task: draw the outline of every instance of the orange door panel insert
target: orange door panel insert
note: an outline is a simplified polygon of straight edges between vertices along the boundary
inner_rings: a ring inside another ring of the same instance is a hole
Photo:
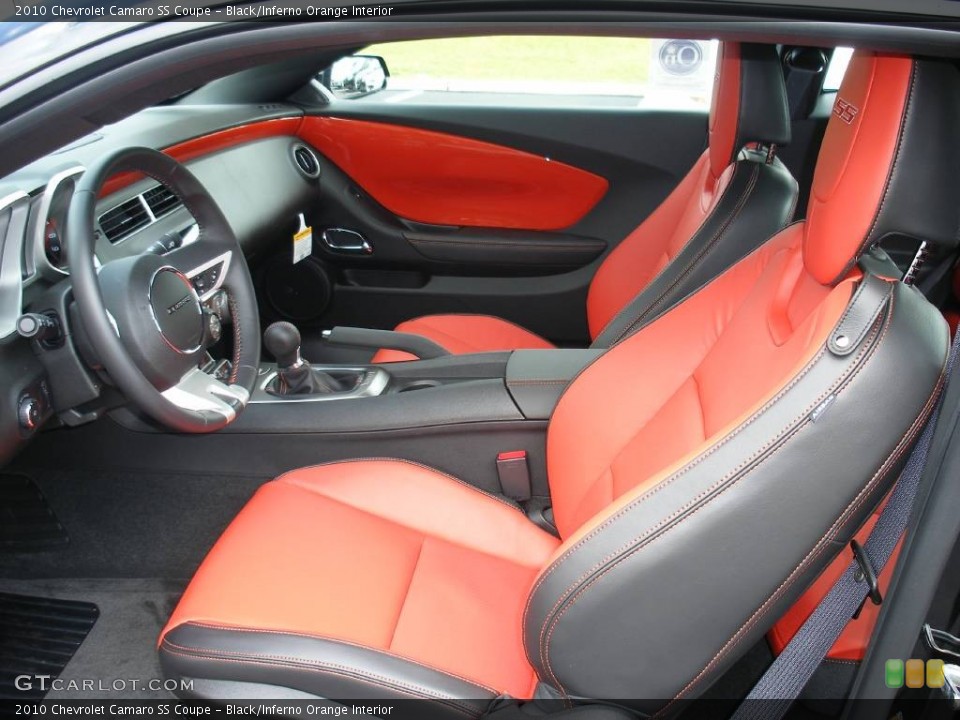
[[[300,127],[299,136],[325,155],[384,207],[402,218],[429,224],[547,231],[566,228],[583,218],[607,192],[608,180],[584,170],[537,155],[494,144],[438,132],[383,123],[339,118],[305,117]]]

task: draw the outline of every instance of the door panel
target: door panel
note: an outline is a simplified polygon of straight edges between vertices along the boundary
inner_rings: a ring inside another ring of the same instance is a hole
[[[573,166],[602,177],[610,184],[607,192],[587,216],[565,231],[597,238],[616,244],[654,210],[680,181],[706,147],[707,129],[707,111],[602,108],[508,107],[476,105],[426,105],[340,102],[327,115],[422,128],[511,147]]]
[[[660,203],[689,170],[706,146],[707,112],[608,108],[507,107],[476,105],[430,105],[339,102],[325,116],[364,120],[425,129],[500,145],[558,161],[601,177],[608,182],[608,191],[589,213],[565,231],[599,238],[615,245]]]
[[[570,232],[504,229],[493,227],[468,227],[419,223],[401,218],[381,205],[352,178],[324,156],[319,155],[320,185],[319,201],[309,219],[315,235],[314,254],[333,267],[339,269],[417,270],[428,276],[458,276],[460,282],[476,277],[536,277],[568,272],[587,266],[604,252],[608,245],[606,241]],[[326,243],[325,231],[335,228],[359,233],[374,252],[342,252]]]
[[[399,217],[421,223],[441,225],[536,230],[556,230],[570,226],[584,217],[606,193],[608,185],[606,179],[547,157],[460,136],[386,123],[354,119],[315,116],[305,118],[298,133],[351,177],[378,202]]]
[[[331,304],[312,325],[325,328],[340,324],[387,328],[418,315],[442,312],[496,314],[565,346],[589,343],[585,309],[588,286],[602,258],[649,214],[681,180],[705,147],[706,113],[625,108],[516,108],[339,102],[334,111],[306,116],[299,135],[319,152],[322,169],[320,201],[309,219],[315,232],[315,254],[334,280]],[[323,229],[336,227],[360,232],[373,248],[372,255],[342,254],[327,248],[321,240]],[[412,194],[414,211],[402,209]]]
[[[533,233],[520,231],[466,228],[448,229],[424,229],[416,231],[404,231],[403,236],[424,258],[457,264],[468,264],[479,269],[483,267],[499,268],[506,264],[529,267],[528,273],[582,267],[598,257],[608,245],[602,240],[554,232]]]

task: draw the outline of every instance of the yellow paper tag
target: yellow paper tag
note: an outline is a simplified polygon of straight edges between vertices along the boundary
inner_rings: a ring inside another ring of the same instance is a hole
[[[312,254],[312,227],[306,226],[293,235],[293,264],[298,263]]]

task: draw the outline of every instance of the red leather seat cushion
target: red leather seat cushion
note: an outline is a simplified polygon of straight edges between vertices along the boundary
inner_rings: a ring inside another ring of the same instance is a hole
[[[496,317],[483,315],[451,315],[424,316],[404,322],[396,327],[396,331],[420,335],[433,341],[454,354],[462,354],[523,349],[553,349],[554,345],[535,334],[513,323]],[[416,359],[412,354],[381,348],[371,361],[375,363],[395,362]]]
[[[535,684],[534,672],[525,658],[521,636],[523,606],[534,578],[560,541],[533,525],[522,512],[451,477],[413,463],[394,460],[370,460],[331,464],[296,470],[262,486],[210,552],[162,634],[186,622],[234,628],[292,632],[355,643],[404,657],[513,696],[529,698]]]

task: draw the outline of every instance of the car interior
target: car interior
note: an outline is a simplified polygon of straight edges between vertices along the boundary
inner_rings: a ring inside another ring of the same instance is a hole
[[[829,643],[793,711],[799,717],[841,717],[852,698],[960,702],[960,668],[943,682],[896,693],[883,671],[889,658],[960,659],[960,586],[953,417],[960,385],[950,383],[951,339],[960,321],[960,78],[954,30],[905,24],[716,20],[704,15],[664,22],[651,14],[633,24],[545,23],[530,29],[434,23],[258,24],[171,29],[159,24],[112,36],[0,89],[0,454],[0,695],[5,700],[156,699],[415,702],[410,717],[693,717],[707,700],[728,718],[854,562],[870,596]],[[667,91],[621,105],[587,91],[560,101],[477,94],[402,83],[403,63],[375,54],[392,43],[496,37],[516,46],[528,35],[643,39],[659,49],[651,61],[687,89],[678,58],[694,57],[706,94],[701,105],[675,105]],[[919,503],[889,562],[875,569],[862,554],[925,427],[935,434]],[[90,679],[143,678],[106,688]]]

